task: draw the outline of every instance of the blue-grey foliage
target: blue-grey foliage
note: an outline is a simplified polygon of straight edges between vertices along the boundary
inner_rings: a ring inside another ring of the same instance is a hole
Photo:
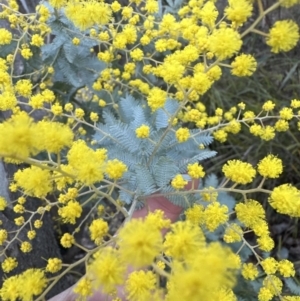
[[[285,283],[286,285],[289,289],[292,294],[300,296],[300,286],[298,282],[297,284],[293,278],[285,278]]]
[[[176,100],[168,99],[164,107],[152,113],[144,101],[140,100],[134,99],[132,95],[127,95],[118,102],[118,110],[114,111],[107,107],[103,109],[103,122],[97,125],[97,130],[94,137],[100,147],[104,147],[108,149],[108,158],[113,159],[117,158],[123,162],[128,166],[128,171],[122,179],[122,187],[125,189],[120,191],[120,199],[130,204],[135,196],[143,197],[155,193],[162,193],[175,204],[185,207],[191,206],[200,197],[192,193],[183,195],[177,194],[175,189],[171,187],[170,183],[176,174],[186,174],[187,165],[191,163],[200,162],[215,155],[216,151],[211,151],[206,147],[214,140],[208,133],[201,133],[201,130],[191,130],[191,138],[187,141],[183,143],[178,143],[175,134],[174,127],[169,127],[170,119],[179,108],[179,104]],[[143,125],[147,125],[150,129],[150,133],[149,138],[143,139],[136,137],[135,130]],[[200,150],[199,145],[204,145],[206,148]]]
[[[75,37],[80,37],[78,30],[71,21],[66,18],[62,12],[57,16],[52,15],[49,21],[49,25],[52,30],[53,40],[52,42],[41,47],[41,56],[44,64],[53,66],[56,71],[54,75],[53,82],[60,82],[69,84],[73,87],[78,88],[86,86],[91,86],[101,71],[105,68],[105,64],[98,59],[97,57],[90,55],[90,49],[98,44],[97,42],[86,37],[80,40],[80,44],[75,47],[72,41],[74,37]],[[78,31],[78,36],[76,34]]]

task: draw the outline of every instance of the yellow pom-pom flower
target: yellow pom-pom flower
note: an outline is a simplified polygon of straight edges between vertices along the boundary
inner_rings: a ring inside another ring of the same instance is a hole
[[[213,31],[213,32],[209,38],[209,50],[214,53],[217,58],[221,60],[224,60],[232,57],[235,53],[239,51],[242,45],[242,41],[240,36],[237,31],[231,28],[221,28]]]
[[[130,53],[131,58],[135,61],[141,61],[143,59],[144,55],[143,51],[141,49],[137,48],[132,51]]]
[[[238,56],[237,56],[231,64],[232,68],[231,73],[234,75],[242,77],[243,76],[251,76],[255,71],[257,67],[257,63],[255,59],[252,55],[242,54]]]
[[[176,175],[174,178],[173,178],[171,182],[171,186],[176,189],[182,189],[187,185],[188,181],[187,182],[181,174]]]
[[[65,147],[71,146],[73,141],[74,135],[71,129],[66,125],[62,123],[51,121],[40,121],[37,125],[37,129],[39,130],[41,138],[40,141],[40,148],[49,152],[58,153]]]
[[[148,300],[150,301],[154,290],[155,290],[156,286],[156,275],[151,271],[135,271],[131,273],[130,273],[127,280],[126,279],[125,288],[127,299],[130,300],[135,301]]]
[[[258,271],[257,267],[252,264],[254,263],[247,263],[243,265],[242,270],[242,275],[245,279],[249,280],[253,280],[257,277],[259,272]]]
[[[31,251],[32,250],[32,246],[31,243],[30,243],[26,241],[24,242],[22,242],[20,248],[21,251],[25,253],[27,253]]]
[[[265,218],[265,211],[263,207],[260,203],[255,200],[249,199],[244,203],[240,203],[235,206],[235,210],[238,220],[243,223],[246,227],[250,227],[251,228]]]
[[[30,80],[26,80],[25,79],[17,81],[16,86],[15,84],[15,89],[18,94],[24,97],[30,97],[32,93],[32,88],[33,86]]]
[[[264,271],[267,275],[274,274],[275,274],[278,268],[278,263],[273,257],[269,257],[261,261],[261,265]]]
[[[87,275],[93,279],[93,285],[97,290],[100,286],[104,293],[113,293],[116,291],[116,287],[124,283],[125,273],[126,268],[123,262],[121,261],[120,256],[117,250],[111,247],[106,247],[95,254],[95,258],[88,267],[87,271]]]
[[[158,109],[163,107],[166,101],[167,97],[167,92],[160,89],[160,88],[155,87],[151,89],[148,95],[147,100],[148,104],[152,111],[156,111]]]
[[[22,170],[18,170],[14,175],[14,179],[19,187],[21,187],[27,195],[34,196],[39,198],[44,197],[52,190],[51,179],[51,175],[49,171],[38,167],[32,166]]]
[[[205,245],[205,238],[203,233],[200,227],[192,224],[192,223],[188,221],[180,222],[177,222],[171,226],[171,232],[167,233],[164,244],[164,250],[167,255],[172,257],[177,260],[182,260],[182,259],[186,260],[190,258]]]
[[[280,21],[277,21],[271,29],[267,38],[266,43],[271,47],[271,51],[275,53],[282,52],[282,51],[286,52],[294,48],[298,42],[299,38],[299,28],[297,24],[293,21],[291,20],[284,20]]]
[[[278,266],[278,270],[280,274],[284,277],[293,277],[295,275],[295,271],[294,264],[290,261],[285,259],[280,261],[279,260]]]
[[[107,163],[105,171],[109,178],[116,180],[122,178],[123,174],[127,171],[127,166],[121,161],[117,159],[113,159],[115,160],[111,160],[107,161]]]
[[[243,236],[243,232],[242,228],[237,224],[233,223],[226,228],[223,238],[226,243],[232,243],[241,241]]]
[[[1,28],[0,31],[0,45],[3,45],[10,44],[10,43],[12,39],[12,33],[6,29],[5,28]]]
[[[1,266],[4,272],[7,273],[8,273],[14,269],[18,266],[18,262],[17,262],[16,258],[11,257],[7,257],[1,264]]]
[[[229,0],[228,2],[229,6],[225,8],[225,14],[227,19],[235,23],[236,26],[240,26],[247,21],[248,17],[250,17],[252,13],[253,8],[253,4],[250,2],[246,0]]]
[[[144,139],[149,137],[150,133],[150,127],[146,125],[142,124],[144,125],[142,125],[135,130],[136,136],[138,138]]]
[[[202,205],[194,204],[193,207],[189,208],[185,211],[186,220],[190,222],[194,225],[204,224],[204,208]]]
[[[65,248],[70,248],[75,242],[74,236],[68,233],[65,233],[62,237],[60,241],[61,245]]]
[[[278,212],[280,213],[289,215],[293,217],[300,217],[300,191],[295,187],[290,184],[284,184],[274,188],[270,196],[269,201],[270,205]]]
[[[205,175],[205,173],[202,166],[197,163],[193,163],[195,164],[188,164],[187,169],[189,176],[196,179],[201,178],[203,178]]]
[[[118,242],[120,254],[123,260],[129,264],[131,264],[135,267],[142,267],[151,264],[155,257],[159,255],[162,249],[162,236],[160,230],[156,227],[148,220],[144,221],[140,219],[132,220],[125,225],[120,231],[118,235]],[[151,231],[148,230],[151,228]]]
[[[62,266],[62,260],[58,258],[49,258],[48,261],[46,268],[46,271],[51,273],[55,273],[61,270]]]
[[[257,167],[258,173],[264,177],[269,178],[278,178],[281,173],[282,173],[283,169],[282,160],[278,158],[273,155],[268,155],[259,162]]]
[[[269,235],[264,235],[258,238],[257,241],[259,249],[263,250],[261,251],[270,252],[274,247],[274,240]]]
[[[285,107],[283,108],[279,111],[279,113],[280,117],[285,120],[290,120],[292,119],[294,115],[292,109],[290,108]]]
[[[227,220],[228,222],[228,208],[226,205],[222,205],[218,202],[213,202],[207,206],[204,212],[205,225],[206,227],[209,231],[213,231],[222,224],[224,224]]]
[[[102,242],[103,238],[107,233],[109,228],[107,222],[101,219],[97,219],[93,221],[89,227],[90,235],[92,240],[98,245]]]
[[[223,166],[222,170],[225,175],[225,177],[231,180],[236,183],[241,184],[247,184],[252,182],[256,174],[256,170],[253,168],[251,164],[237,160],[230,160]]]
[[[32,268],[27,270],[18,276],[20,283],[19,281],[20,286],[18,290],[22,300],[24,301],[35,300],[34,296],[37,296],[36,297],[42,293],[44,288],[47,286],[47,281],[44,270],[38,269],[34,269]]]
[[[270,290],[270,291],[273,295],[277,295],[281,293],[282,292],[283,284],[282,282],[277,276],[273,275],[268,275],[263,281],[263,287],[265,287]]]
[[[180,143],[184,142],[188,140],[190,136],[190,132],[188,128],[179,128],[176,132],[176,137],[179,143]]]
[[[14,115],[9,119],[1,124],[0,125],[1,132],[3,132],[7,135],[2,135],[0,138],[0,154],[3,156],[22,158],[26,158],[32,155],[36,155],[39,151],[39,147],[40,135],[32,118],[27,115],[27,114],[23,112],[17,115]]]
[[[72,200],[68,202],[66,206],[59,208],[58,213],[58,214],[62,219],[64,223],[76,224],[76,219],[80,217],[82,212],[82,208],[79,202]]]

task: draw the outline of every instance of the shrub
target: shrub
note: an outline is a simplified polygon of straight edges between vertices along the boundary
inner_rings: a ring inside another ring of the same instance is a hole
[[[211,111],[211,103],[205,103],[205,95],[223,75],[241,77],[250,76],[255,72],[258,64],[253,54],[242,52],[246,35],[257,34],[263,36],[272,53],[288,52],[298,44],[299,28],[294,20],[277,20],[268,33],[258,30],[257,25],[269,13],[281,6],[289,8],[300,2],[296,0],[280,0],[267,7],[259,0],[256,5],[251,0],[229,0],[224,10],[218,9],[214,2],[198,0],[168,2],[168,6],[154,0],[133,0],[126,4],[114,2],[52,0],[41,2],[32,14],[19,13],[17,1],[11,0],[2,6],[1,17],[9,23],[9,29],[0,28],[0,108],[5,114],[1,124],[0,155],[6,163],[20,166],[11,179],[10,191],[22,193],[15,201],[1,199],[0,210],[14,209],[17,231],[0,229],[1,254],[7,258],[2,262],[2,270],[8,274],[17,267],[19,259],[9,255],[12,242],[18,240],[21,252],[32,252],[32,243],[43,225],[43,218],[50,212],[58,217],[60,224],[73,224],[75,229],[60,234],[60,245],[66,249],[76,246],[84,252],[82,259],[64,264],[60,258],[47,258],[44,267],[36,266],[5,278],[0,293],[2,300],[42,300],[51,288],[66,274],[85,263],[86,273],[73,290],[84,299],[100,286],[105,293],[115,294],[118,285],[123,285],[128,300],[254,300],[267,301],[275,297],[285,300],[298,300],[299,288],[294,281],[295,269],[291,260],[277,258],[266,215],[266,207],[291,217],[300,217],[299,190],[289,182],[273,187],[270,180],[279,178],[283,171],[282,160],[274,154],[267,154],[255,164],[235,158],[222,165],[222,179],[205,171],[205,161],[218,154],[209,147],[213,141],[226,142],[229,136],[240,134],[242,129],[248,134],[269,142],[280,132],[286,132],[295,120],[298,126],[300,100],[292,99],[289,105],[278,107],[274,101],[266,99],[257,112],[249,109],[247,104],[241,101],[229,109],[218,107]],[[152,212],[144,219],[132,219],[134,210],[149,206],[149,199],[162,196],[185,210],[181,220],[173,224],[160,211]],[[118,232],[111,233],[108,228],[112,217],[120,211],[125,223]],[[75,234],[88,227],[90,243],[87,247],[79,242]],[[29,198],[38,198],[40,206],[34,211],[28,208]],[[132,271],[126,278],[127,265],[143,270]],[[166,228],[170,230],[163,239],[161,230]],[[258,9],[257,18],[251,19],[254,9]],[[19,235],[26,230],[27,237]]]

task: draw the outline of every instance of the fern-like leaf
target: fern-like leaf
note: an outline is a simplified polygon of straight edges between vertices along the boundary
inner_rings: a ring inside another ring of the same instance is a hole
[[[206,133],[202,133],[201,131],[197,130],[191,130],[191,135],[195,141],[196,141],[198,145],[203,144],[205,146],[206,146],[210,145],[213,141],[214,140],[212,136],[210,134]]]
[[[168,125],[170,117],[171,116],[175,113],[179,106],[179,105],[178,101],[171,99],[167,99],[163,109],[161,109],[157,110],[155,118],[155,125],[158,130],[164,128],[166,128]]]
[[[165,187],[164,186],[161,190],[163,194],[164,193],[167,199],[169,200],[174,204],[178,206],[180,206],[184,208],[188,208],[192,206],[196,201],[196,199],[193,194],[193,193],[181,195],[179,194],[175,194],[176,190],[172,187],[169,185]]]
[[[179,169],[178,168],[172,160],[166,157],[160,157],[156,164],[153,167],[152,171],[156,184],[158,187],[162,187],[168,185],[169,183],[175,175],[179,173]]]
[[[144,166],[140,165],[137,165],[136,168],[136,173],[137,185],[138,191],[144,194],[150,194],[157,190],[155,183],[155,181],[149,170]]]
[[[110,126],[110,135],[114,137],[126,150],[132,153],[138,152],[140,145],[140,141],[132,130],[130,130],[128,126],[123,124],[118,123]]]
[[[119,112],[121,119],[124,123],[128,123],[128,124],[132,121],[133,117],[133,113],[139,106],[140,105],[138,101],[133,98],[129,93],[126,97],[122,98],[121,99],[119,103]]]
[[[212,187],[217,188],[219,183],[217,176],[215,174],[212,174],[208,175],[205,179],[204,183],[204,187]]]
[[[137,106],[133,112],[132,120],[133,119],[130,123],[130,128],[134,130],[144,124],[148,124],[145,114],[145,113],[142,107],[138,106],[138,108]]]

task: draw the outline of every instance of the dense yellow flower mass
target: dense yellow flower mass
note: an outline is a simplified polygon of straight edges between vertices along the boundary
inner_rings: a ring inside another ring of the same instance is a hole
[[[5,198],[1,197],[0,198],[0,211],[2,211],[6,208],[7,204],[7,202]]]
[[[64,234],[61,238],[60,242],[63,247],[65,248],[69,248],[73,245],[75,241],[74,236],[68,233],[64,233]]]
[[[10,277],[5,280],[2,287],[0,291],[1,300],[6,301],[18,300],[27,301],[32,301],[34,297],[36,297],[41,294],[43,290],[47,284],[47,280],[44,272],[40,269],[29,269],[18,275]]]
[[[84,298],[91,296],[92,296],[93,293],[91,280],[86,277],[82,277],[77,283],[74,289],[74,292]]]
[[[176,132],[176,137],[179,143],[184,142],[188,140],[190,136],[190,132],[188,128],[179,128]]]
[[[15,91],[20,95],[24,97],[30,97],[32,93],[32,89],[33,85],[32,84],[29,80],[28,80],[25,79],[17,81],[17,82],[15,86]]]
[[[40,148],[49,152],[58,153],[65,147],[70,147],[73,141],[74,135],[71,129],[66,125],[62,123],[46,121],[42,121],[37,124],[38,130],[43,139],[40,143]]]
[[[193,207],[188,208],[185,212],[186,219],[194,225],[198,225],[203,223],[204,221],[204,208],[202,205],[194,204]]]
[[[71,19],[77,27],[81,30],[85,30],[95,25],[106,25],[110,20],[112,16],[112,11],[110,7],[107,3],[102,2],[90,1],[86,1],[84,2],[69,2],[65,9],[67,17]]]
[[[215,292],[222,288],[231,288],[235,285],[235,280],[233,276],[234,266],[233,257],[229,256],[232,254],[230,250],[222,247],[219,243],[211,243],[209,246],[200,248],[188,261],[186,259],[184,263],[175,261],[174,264],[173,270],[168,283],[168,292],[166,297],[166,301],[178,301],[185,300],[196,301],[200,300],[207,301],[212,300],[212,297]]]
[[[233,223],[231,225],[226,228],[223,239],[227,243],[231,243],[238,242],[242,240],[243,232],[242,228],[238,225]]]
[[[86,184],[86,185],[90,185],[103,179],[104,174],[106,155],[104,151],[103,155],[100,151],[95,151],[88,147],[83,140],[78,140],[73,143],[67,155],[67,157],[69,164],[72,168],[74,177],[75,175],[78,180]]]

